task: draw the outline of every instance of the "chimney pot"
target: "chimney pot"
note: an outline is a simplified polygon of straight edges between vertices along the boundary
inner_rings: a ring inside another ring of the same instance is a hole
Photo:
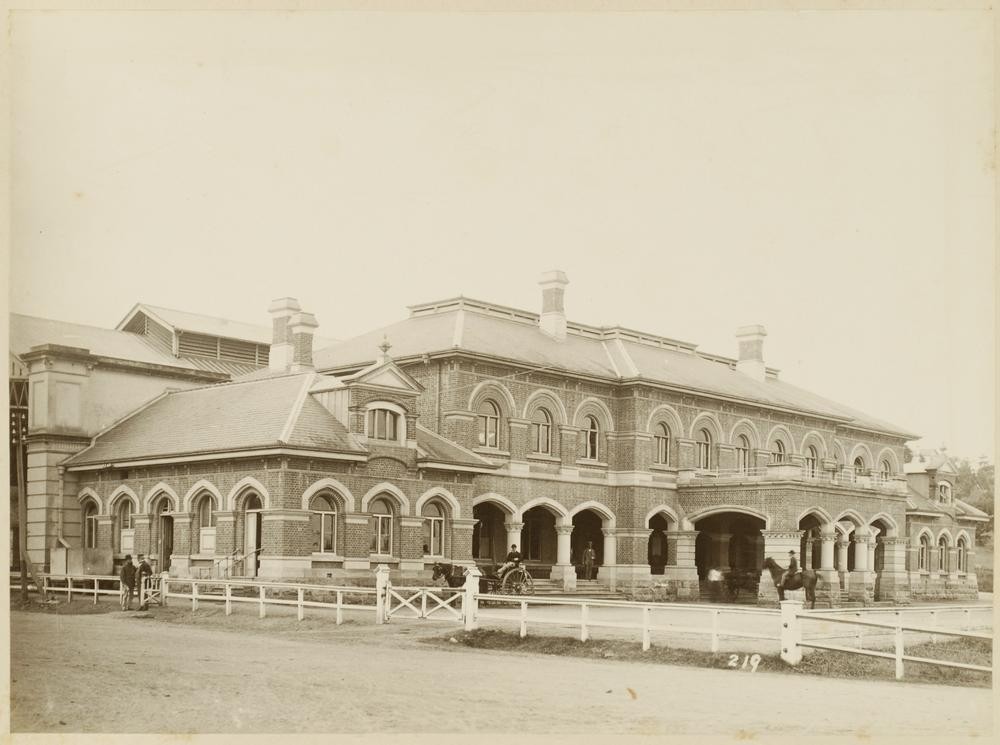
[[[736,334],[738,345],[738,355],[737,370],[761,382],[765,379],[766,373],[763,355],[763,341],[767,334],[765,328],[761,325],[751,325],[738,328]]]
[[[539,320],[541,330],[557,340],[563,340],[566,336],[566,319],[564,305],[564,294],[565,288],[569,281],[565,273],[559,270],[551,270],[542,273],[539,283],[542,288],[542,310]]]
[[[272,318],[272,342],[269,353],[269,368],[275,370],[287,370],[292,360],[292,341],[288,323],[290,317],[301,310],[299,303],[295,298],[285,297],[273,300],[269,305],[268,310]]]

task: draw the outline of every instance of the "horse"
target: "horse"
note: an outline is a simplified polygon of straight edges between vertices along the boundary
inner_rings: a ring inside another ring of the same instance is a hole
[[[734,602],[738,601],[741,589],[750,592],[756,595],[759,573],[754,571],[739,569],[733,569],[723,573],[723,580],[727,595],[730,600]]]
[[[436,581],[441,578],[444,578],[450,588],[455,588],[464,587],[466,579],[464,575],[465,567],[459,567],[450,563],[435,562],[433,568],[432,581]],[[479,593],[486,593],[490,591],[490,578],[482,575],[479,580]],[[457,574],[455,571],[456,568],[460,570]]]
[[[810,569],[804,569],[789,578],[783,583],[782,579],[785,569],[776,563],[771,557],[764,559],[764,568],[768,570],[779,595],[779,600],[785,600],[784,590],[804,589],[806,594],[806,601],[812,603],[810,607],[814,610],[816,601],[815,590],[817,583],[817,575],[815,571]]]

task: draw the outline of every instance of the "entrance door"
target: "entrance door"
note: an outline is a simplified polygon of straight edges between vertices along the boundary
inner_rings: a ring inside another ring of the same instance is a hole
[[[168,571],[170,566],[170,557],[172,553],[173,529],[173,518],[165,515],[160,517],[158,554],[159,562],[159,571]]]
[[[258,573],[259,561],[259,550],[261,543],[261,516],[259,511],[247,511],[245,527],[245,564],[244,575],[248,577],[256,577]]]

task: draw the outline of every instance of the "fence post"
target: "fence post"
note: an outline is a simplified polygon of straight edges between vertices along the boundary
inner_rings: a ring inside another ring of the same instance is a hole
[[[343,606],[342,608],[343,592],[339,590],[336,593],[336,625],[341,625],[343,618]]]
[[[94,604],[97,605],[98,603],[98,579],[94,578]]]
[[[589,639],[588,620],[589,613],[587,605],[584,602],[581,606],[581,625],[580,642],[585,642]]]
[[[304,589],[300,587],[297,593],[297,600],[298,620],[301,621],[304,619]]]
[[[519,633],[519,638],[525,638],[527,634],[527,601],[521,601],[520,606]]]
[[[376,624],[382,624],[386,623],[388,616],[387,597],[389,570],[387,566],[383,564],[379,564],[375,571],[376,583]]]
[[[192,591],[192,612],[196,611],[198,606],[197,582],[192,581],[191,585]]]
[[[420,618],[427,618],[427,589],[423,589],[420,591],[421,595],[421,607]]]
[[[897,625],[894,630],[895,652],[895,678],[898,680],[904,678],[904,665],[903,661],[904,647],[904,637],[903,630],[901,625]],[[901,620],[898,622],[901,624]]]
[[[232,614],[232,602],[231,585],[228,583],[224,585],[225,599],[225,615],[228,616]]]
[[[802,609],[802,602],[795,600],[780,601],[780,613],[781,627],[780,636],[781,650],[780,658],[790,665],[796,665],[801,661],[802,651],[799,645],[801,638],[801,623],[798,615]]]
[[[266,617],[265,595],[266,589],[264,585],[260,585],[259,590],[259,618],[262,619]]]
[[[464,622],[464,630],[469,631],[476,629],[477,602],[476,595],[479,591],[479,580],[482,574],[478,568],[474,566],[467,569],[464,573],[465,577],[464,592],[462,606],[462,610]]]
[[[713,609],[711,612],[712,616],[711,651],[714,652],[719,652],[719,628],[721,611]]]
[[[72,581],[72,577],[67,577],[67,602],[72,602],[72,588],[73,590]]]
[[[931,611],[930,609],[931,621],[930,625],[933,629],[938,627],[938,617],[936,611],[932,609]],[[930,639],[930,643],[933,644],[937,643],[937,636],[931,633]]]
[[[642,651],[648,651],[651,645],[650,634],[650,610],[649,606],[642,606]]]
[[[169,586],[169,572],[162,572],[160,580],[160,602],[161,606],[167,606],[167,598]]]

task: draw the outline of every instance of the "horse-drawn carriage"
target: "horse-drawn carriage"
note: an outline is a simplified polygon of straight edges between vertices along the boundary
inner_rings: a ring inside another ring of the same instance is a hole
[[[491,573],[482,575],[479,579],[479,592],[484,594],[517,595],[528,595],[533,594],[534,590],[532,578],[526,567],[518,562],[500,578],[495,566]],[[447,563],[434,563],[432,578],[433,582],[443,577],[448,585],[455,588],[463,586],[465,582],[465,567]]]

